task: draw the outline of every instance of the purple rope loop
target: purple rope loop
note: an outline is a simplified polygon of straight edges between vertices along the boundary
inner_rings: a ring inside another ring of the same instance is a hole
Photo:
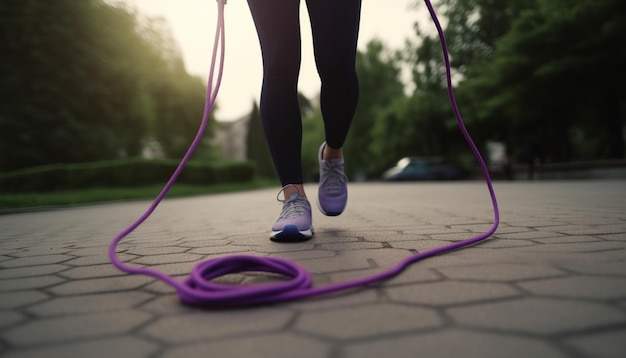
[[[354,280],[318,287],[312,287],[312,278],[310,273],[296,263],[280,258],[239,255],[218,258],[201,262],[196,265],[186,280],[180,281],[156,270],[132,267],[125,264],[117,257],[116,248],[120,241],[133,231],[149,217],[173,185],[198,145],[207,126],[209,115],[213,109],[221,82],[223,71],[225,45],[224,6],[227,0],[217,0],[218,6],[217,23],[204,112],[201,124],[197,134],[180,163],[162,190],[144,214],[114,238],[109,248],[109,256],[113,265],[122,271],[132,274],[139,274],[154,277],[173,287],[185,304],[209,307],[235,307],[274,303],[332,293],[369,285],[396,276],[410,265],[423,259],[480,242],[493,234],[499,225],[499,211],[495,194],[486,164],[464,125],[454,94],[451,78],[451,71],[445,37],[435,12],[429,0],[425,2],[439,34],[445,63],[449,98],[460,129],[478,161],[491,197],[494,215],[494,223],[488,231],[474,237],[408,257],[392,268],[374,275]],[[233,285],[210,282],[224,275],[242,272],[268,272],[292,278],[283,282],[259,285]],[[217,78],[213,87],[216,64],[218,67]],[[219,52],[219,64],[215,63]]]

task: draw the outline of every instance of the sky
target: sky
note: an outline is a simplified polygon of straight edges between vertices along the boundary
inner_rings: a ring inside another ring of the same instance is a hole
[[[262,62],[258,39],[246,0],[229,0],[225,8],[225,16],[226,52],[223,78],[217,99],[219,108],[214,114],[217,119],[225,121],[237,119],[251,112],[253,101],[258,102],[262,79]],[[141,15],[152,17],[163,17],[168,23],[173,36],[180,48],[188,73],[199,76],[207,80],[211,58],[217,15],[217,6],[215,0],[121,0],[137,9]],[[402,49],[407,38],[414,38],[413,24],[418,20],[421,27],[427,30],[435,25],[422,23],[431,21],[426,9],[422,4],[418,9],[411,7],[413,0],[363,0],[359,41],[358,49],[364,49],[366,44],[373,38],[381,39],[390,49]],[[320,83],[315,69],[310,28],[305,3],[301,0],[302,61],[299,84],[299,89],[305,96],[312,98],[318,94]]]

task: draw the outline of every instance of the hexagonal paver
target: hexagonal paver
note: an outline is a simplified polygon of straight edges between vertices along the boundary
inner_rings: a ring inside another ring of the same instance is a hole
[[[293,313],[285,310],[256,308],[256,309],[244,310],[200,311],[163,317],[143,329],[144,333],[154,338],[168,342],[177,343],[204,339],[224,337],[231,335],[275,331],[282,329],[292,320]]]
[[[133,264],[142,265],[150,265],[165,264],[187,262],[195,262],[200,260],[204,257],[201,255],[185,253],[177,253],[175,254],[167,254],[157,255],[143,256],[133,260]]]
[[[49,275],[44,276],[21,278],[4,280],[0,280],[0,292],[16,291],[25,290],[35,289],[48,287],[65,281],[63,278],[55,276]]]
[[[46,265],[28,267],[9,268],[0,270],[0,279],[7,279],[29,277],[45,275],[51,275],[68,269],[70,267],[64,265],[56,264]]]
[[[312,273],[323,273],[372,268],[372,261],[376,267],[391,267],[395,265],[401,260],[409,256],[410,252],[403,250],[382,248],[380,249],[359,250],[347,251],[340,251],[337,256],[326,258],[322,258],[314,260],[307,260],[300,263],[302,266]]]
[[[342,350],[341,358],[378,358],[382,357],[405,358],[426,357],[449,358],[478,358],[495,357],[518,358],[538,357],[551,358],[564,358],[568,356],[560,352],[554,347],[544,341],[525,337],[519,337],[454,329],[440,332],[404,336],[370,341],[363,343],[349,345]]]
[[[622,358],[623,358],[626,352],[626,329],[591,334],[568,339],[565,341],[566,345],[573,347],[584,354],[589,357]]]
[[[367,305],[328,310],[320,312],[304,312],[297,321],[295,327],[299,331],[316,335],[342,339],[373,337],[379,335],[412,331],[441,326],[444,322],[435,311],[429,309],[390,304],[381,304],[377,305]]]
[[[539,334],[552,334],[569,332],[626,322],[626,313],[608,306],[595,303],[553,299],[531,298],[524,298],[500,302],[474,305],[467,307],[450,308],[446,312],[457,322],[465,326],[476,327],[491,329]]]
[[[128,275],[124,276],[120,276],[107,278],[99,278],[80,280],[70,281],[48,289],[51,292],[60,295],[70,295],[92,293],[102,292],[123,291],[140,287],[154,280],[153,278],[145,276],[135,275]]]
[[[27,358],[50,357],[79,357],[102,358],[118,357],[131,358],[143,358],[148,357],[159,349],[156,344],[135,338],[127,337],[122,337],[118,338],[109,338],[77,342],[73,343],[68,343],[40,348],[19,350],[11,352],[3,356],[3,358]]]
[[[609,300],[613,299],[626,298],[626,279],[622,278],[605,277],[597,276],[577,276],[575,277],[570,277],[549,279],[519,283],[519,286],[537,295],[543,295],[561,297],[583,298],[592,299]]]
[[[58,274],[58,276],[64,277],[72,279],[83,279],[96,278],[118,276],[123,276],[128,274],[119,270],[114,266],[109,263],[108,264],[96,265],[81,267],[73,267],[69,269]]]
[[[36,304],[28,308],[27,311],[38,316],[45,316],[66,315],[86,313],[90,313],[128,309],[140,304],[145,301],[153,297],[153,295],[142,292],[134,292],[115,293],[107,293],[91,295],[86,295],[63,297],[54,298],[42,303]]]
[[[329,357],[331,349],[329,345],[310,338],[302,337],[293,334],[283,333],[248,337],[231,340],[221,340],[184,346],[180,348],[173,348],[167,351],[160,357],[164,358],[209,357],[231,358],[250,357],[287,357],[312,358]]]
[[[453,266],[436,269],[447,277],[459,280],[471,280],[488,281],[507,282],[537,278],[542,278],[562,276],[568,274],[560,270],[549,266],[541,265],[517,264],[491,264],[475,265]]]
[[[439,282],[417,284],[387,288],[386,291],[392,300],[398,302],[416,303],[428,305],[439,306],[470,303],[480,301],[519,296],[520,292],[508,285],[496,283],[464,282],[458,281],[445,281]]]
[[[0,329],[13,325],[22,321],[25,319],[24,315],[20,313],[13,311],[0,311]]]
[[[42,265],[47,265],[61,263],[72,259],[75,257],[71,256],[62,254],[57,254],[55,255],[49,255],[28,257],[16,258],[4,261],[0,263],[0,267],[11,268]]]
[[[50,296],[38,291],[19,291],[17,292],[12,292],[0,293],[0,309],[14,309],[19,307],[28,305],[33,303],[43,301]]]
[[[73,316],[66,316],[42,319],[25,323],[4,331],[0,335],[6,340],[17,346],[27,346],[35,344],[70,341],[82,338],[97,337],[103,335],[119,334],[124,333],[138,326],[151,319],[151,315],[145,312],[133,311],[117,311],[111,312],[92,314],[88,314]]]

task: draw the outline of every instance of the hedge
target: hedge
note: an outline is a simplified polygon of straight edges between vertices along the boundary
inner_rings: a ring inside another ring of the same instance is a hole
[[[172,160],[125,159],[90,163],[62,164],[49,165],[31,168],[0,174],[0,192],[40,192],[77,189],[100,187],[130,187],[150,185],[165,183],[175,171],[179,161]],[[239,162],[230,162],[208,163],[189,162],[178,178],[178,182],[189,184],[204,185],[233,182],[246,182],[252,180],[255,175],[255,166],[250,162],[243,161]]]

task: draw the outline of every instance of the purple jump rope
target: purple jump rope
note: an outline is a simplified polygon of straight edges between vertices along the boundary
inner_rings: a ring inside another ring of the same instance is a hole
[[[368,277],[319,287],[312,287],[312,278],[310,273],[300,266],[290,261],[278,258],[237,255],[200,262],[195,266],[187,279],[183,282],[156,270],[144,268],[135,268],[122,263],[115,252],[118,243],[147,219],[170,189],[188,161],[198,144],[207,126],[209,114],[214,106],[222,78],[225,47],[224,42],[224,6],[227,0],[217,0],[218,6],[217,26],[203,118],[198,133],[174,173],[145,213],[131,225],[116,236],[109,247],[109,256],[114,266],[127,273],[144,275],[156,278],[175,288],[181,300],[186,304],[209,307],[230,307],[247,306],[287,301],[352,289],[385,280],[397,275],[410,265],[423,259],[474,244],[487,238],[495,232],[499,223],[499,212],[496,198],[487,167],[477,148],[466,129],[457,106],[452,85],[447,46],[443,31],[430,1],[425,2],[438,31],[446,67],[448,93],[458,125],[479,163],[491,197],[495,219],[493,225],[487,232],[468,239],[411,256],[401,261],[393,268]],[[289,281],[272,284],[254,285],[245,286],[213,283],[212,279],[228,274],[241,272],[269,272],[291,277]],[[218,48],[220,53],[219,67],[215,87],[213,84]]]

